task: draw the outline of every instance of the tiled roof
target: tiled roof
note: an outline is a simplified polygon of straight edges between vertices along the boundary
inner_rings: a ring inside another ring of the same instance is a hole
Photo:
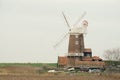
[[[96,60],[94,61],[99,60],[103,60],[101,58],[97,56],[92,56],[94,57],[85,57],[81,60],[85,61],[89,61]]]
[[[93,56],[92,59],[97,60],[103,60],[101,58],[97,56]]]
[[[95,66],[102,67],[106,64],[104,62],[100,61],[97,60],[102,60],[102,59],[96,56],[92,56],[94,57],[85,57],[84,56],[83,61],[75,61],[75,65],[78,66]],[[68,61],[69,60],[67,56],[59,56],[58,59],[58,65],[63,65],[63,66],[67,65]],[[93,59],[96,60],[98,61],[92,61]]]
[[[86,48],[85,47],[84,52],[92,52],[91,48]]]
[[[86,61],[92,61],[92,58],[90,57],[85,57],[81,60]]]
[[[79,65],[88,66],[86,65],[91,66],[104,66],[106,64],[104,62],[100,61],[76,61],[76,65]]]

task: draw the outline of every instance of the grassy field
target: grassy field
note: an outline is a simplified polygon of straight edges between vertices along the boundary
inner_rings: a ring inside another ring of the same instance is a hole
[[[110,75],[97,75],[93,74],[95,75],[91,75],[87,76],[89,75],[85,76],[86,75],[82,76],[84,75],[80,76],[76,75],[60,74],[55,75],[57,74],[50,74],[46,73],[48,74],[38,75],[0,75],[0,80],[120,80],[120,75],[119,74],[117,75],[118,74]]]
[[[57,63],[0,63],[0,67],[9,66],[32,66],[39,67],[48,66],[53,67],[57,67]]]
[[[44,76],[46,77],[42,76],[0,76],[0,79],[3,80],[120,80],[118,79],[114,78],[116,79],[103,77],[94,76],[90,77],[92,76],[58,76],[60,77],[56,76]]]
[[[0,80],[120,80],[120,73],[104,73],[98,74],[100,73],[94,73],[80,72],[76,73],[66,72],[50,73],[47,72],[48,68],[56,68],[57,64],[55,63],[1,63],[0,66]]]

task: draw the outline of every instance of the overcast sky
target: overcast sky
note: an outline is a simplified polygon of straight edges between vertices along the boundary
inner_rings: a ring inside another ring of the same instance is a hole
[[[72,26],[76,21],[82,14],[85,10],[87,12],[86,16],[83,18],[88,21],[89,25],[87,30],[88,32],[85,38],[85,47],[87,48],[91,48],[93,53],[93,55],[99,56],[103,58],[104,50],[111,48],[113,48],[120,47],[120,0],[0,0],[0,62],[42,62],[40,63],[49,62],[57,62],[57,56],[59,55],[63,55],[67,53],[68,42],[68,38],[61,43],[55,50],[53,47],[53,45],[62,38],[64,34],[68,32],[68,29],[64,19],[61,12],[62,12],[63,10],[67,17],[69,22]]]

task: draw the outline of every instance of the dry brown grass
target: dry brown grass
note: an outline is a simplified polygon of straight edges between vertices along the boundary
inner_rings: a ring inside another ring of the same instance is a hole
[[[41,72],[41,68],[37,67],[25,66],[10,66],[6,67],[1,67],[0,70],[0,80],[120,80],[120,73],[108,74],[103,74],[99,75],[97,74],[83,75],[79,75],[72,73],[73,74],[63,73],[65,72],[57,73],[53,73]]]
[[[65,76],[57,75],[58,76],[54,75],[55,76],[51,75],[53,76],[47,76],[33,75],[0,75],[0,80],[119,80],[120,78],[120,77],[116,76],[118,77],[106,76],[74,76],[76,75],[72,76],[67,76],[69,75]]]

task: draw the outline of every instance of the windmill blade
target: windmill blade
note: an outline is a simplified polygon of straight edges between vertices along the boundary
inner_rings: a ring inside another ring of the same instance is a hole
[[[74,25],[74,26],[77,25],[86,14],[86,13],[85,11],[82,15],[77,21]]]
[[[71,28],[69,24],[65,15],[63,11],[62,13],[64,18],[66,22],[69,29],[70,31]]]
[[[63,37],[63,38],[59,40],[60,41],[56,43],[53,47],[55,48],[61,44],[59,43],[62,43],[65,39],[69,33],[66,33]]]

